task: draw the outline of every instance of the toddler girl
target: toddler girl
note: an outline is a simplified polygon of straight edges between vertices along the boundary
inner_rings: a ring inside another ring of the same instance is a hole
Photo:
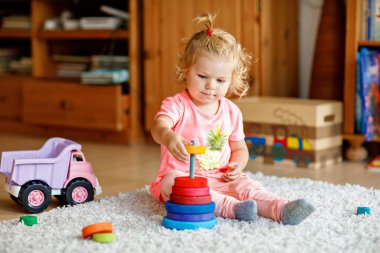
[[[185,83],[185,90],[164,100],[160,109],[155,118],[151,132],[155,141],[161,145],[161,163],[157,178],[150,186],[150,191],[153,196],[162,201],[168,201],[175,177],[189,175],[189,156],[184,145],[190,145],[190,140],[195,140],[196,144],[208,147],[205,154],[196,156],[195,175],[207,177],[212,199],[216,204],[215,215],[227,218],[234,218],[247,221],[255,221],[258,215],[286,224],[295,225],[301,222],[314,211],[314,207],[304,199],[300,199],[292,201],[267,192],[260,183],[250,178],[242,172],[248,162],[249,154],[244,138],[242,116],[239,108],[224,96],[236,95],[240,97],[245,95],[248,89],[248,70],[251,58],[231,34],[219,29],[213,28],[214,15],[205,14],[193,20],[198,24],[203,25],[207,28],[195,33],[188,41],[184,50],[180,56],[177,68],[178,79]]]

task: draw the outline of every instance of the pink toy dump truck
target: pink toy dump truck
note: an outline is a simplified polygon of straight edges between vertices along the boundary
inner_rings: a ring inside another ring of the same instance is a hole
[[[87,162],[84,155],[81,151],[81,145],[73,141],[56,137],[48,139],[41,149],[37,150],[1,152],[0,173],[5,174],[5,189],[9,192],[12,199],[17,203],[23,206],[29,213],[38,213],[47,208],[51,201],[52,194],[64,205],[73,205],[87,202],[93,200],[95,194],[97,195],[101,193],[101,188],[97,179],[93,172],[91,164]]]

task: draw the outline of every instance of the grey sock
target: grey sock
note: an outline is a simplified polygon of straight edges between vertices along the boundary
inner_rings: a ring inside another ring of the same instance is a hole
[[[246,201],[239,202],[235,207],[235,215],[237,219],[245,221],[255,221],[257,218],[257,205],[255,201],[253,200],[244,200]]]
[[[282,211],[281,220],[281,222],[285,225],[296,225],[300,223],[306,218],[313,212],[315,211],[315,209],[313,205],[304,199],[300,199],[289,202],[285,205]]]

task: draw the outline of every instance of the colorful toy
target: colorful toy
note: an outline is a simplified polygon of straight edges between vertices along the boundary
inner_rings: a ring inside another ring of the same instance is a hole
[[[111,222],[100,222],[102,223],[98,223],[92,224],[82,228],[82,237],[85,238],[92,236],[95,234],[104,233],[112,233],[113,231],[113,226]]]
[[[103,243],[107,243],[112,242],[116,240],[116,237],[114,233],[97,233],[99,234],[95,234],[92,236],[92,240],[98,242]]]
[[[174,203],[183,204],[206,204],[211,202],[211,195],[209,194],[205,196],[180,196],[172,194],[170,196],[170,201]]]
[[[213,213],[208,213],[194,214],[190,214],[172,213],[168,212],[167,214],[167,218],[172,220],[183,221],[205,221],[210,220],[214,217]]]
[[[20,222],[27,226],[32,226],[36,224],[37,224],[37,216],[34,216],[26,215],[24,216],[20,216]]]
[[[190,152],[190,168],[189,177],[186,176],[182,177],[177,177],[172,188],[172,193],[170,196],[170,201],[165,202],[165,207],[168,215],[163,218],[163,226],[167,228],[181,230],[188,229],[192,230],[202,228],[211,229],[218,223],[213,213],[215,209],[215,203],[211,201],[210,190],[208,186],[207,179],[202,177],[195,177],[194,174],[195,154],[204,154],[207,149],[203,146],[196,146],[193,140],[191,146],[185,146],[189,154]]]
[[[357,215],[361,215],[365,214],[370,215],[371,211],[370,207],[357,207]]]
[[[201,228],[210,229],[214,227],[216,225],[217,221],[215,217],[209,220],[203,221],[180,221],[172,220],[166,217],[163,218],[163,223],[166,228],[181,230],[193,230]]]
[[[380,156],[376,156],[373,160],[371,160],[367,167],[370,172],[380,172]]]
[[[95,194],[101,194],[101,188],[98,181],[93,172],[91,164],[87,162],[84,155],[81,151],[81,145],[73,141],[57,137],[46,141],[40,150],[14,151],[2,152],[0,167],[0,173],[5,176],[5,189],[9,192],[12,199],[16,202],[24,207],[27,212],[34,213],[42,212],[51,203],[51,195],[56,196],[62,204],[72,205],[92,201]]]
[[[170,201],[165,202],[165,207],[167,211],[168,212],[182,214],[199,214],[212,213],[215,209],[215,203],[211,202],[207,204],[199,205],[187,205],[177,204]]]
[[[194,170],[195,158],[195,154],[204,154],[206,150],[206,147],[202,146],[195,146],[195,141],[191,141],[192,143],[192,145],[187,145],[186,148],[187,151],[190,155],[190,178],[193,179],[194,179]]]
[[[172,186],[172,194],[176,195],[185,196],[203,196],[208,195],[210,190],[209,187],[200,187],[196,188],[186,187],[182,187],[176,186],[179,184]]]

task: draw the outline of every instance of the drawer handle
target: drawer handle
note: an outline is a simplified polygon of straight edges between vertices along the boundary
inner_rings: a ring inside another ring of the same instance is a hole
[[[66,110],[71,108],[71,104],[70,102],[66,100],[62,100],[60,103],[60,105],[59,105],[61,109]]]
[[[324,118],[324,122],[333,122],[335,118],[335,115],[333,114],[329,115],[326,115]]]

